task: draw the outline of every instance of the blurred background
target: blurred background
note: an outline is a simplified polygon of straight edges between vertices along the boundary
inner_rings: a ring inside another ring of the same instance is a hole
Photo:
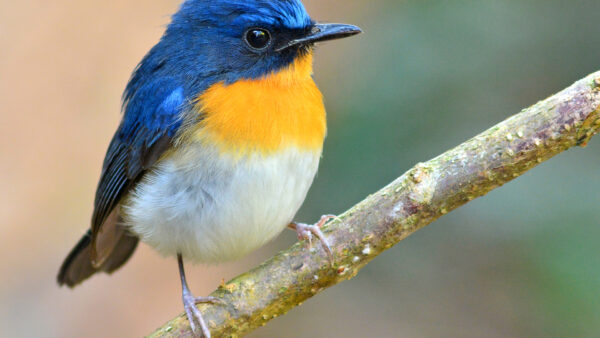
[[[176,260],[162,258],[143,244],[124,268],[112,276],[98,275],[74,290],[57,287],[54,276],[64,257],[89,226],[93,197],[105,150],[119,120],[120,95],[134,66],[159,38],[178,4],[178,0],[53,0],[0,1],[0,277],[0,335],[7,337],[138,337],[149,333],[182,311]],[[358,24],[366,34],[320,47],[316,56],[315,77],[326,97],[330,129],[320,173],[297,220],[313,222],[322,214],[340,213],[420,162],[430,159],[522,109],[558,91],[600,67],[600,0],[581,0],[455,0],[305,0],[313,18]],[[399,244],[368,265],[354,280],[334,287],[249,336],[262,337],[600,337],[600,213],[600,138],[595,138],[586,149],[572,149],[501,188],[448,215]],[[239,262],[216,267],[187,267],[192,290],[198,295],[206,295],[220,283],[252,267],[295,241],[294,233],[288,231],[269,246]]]

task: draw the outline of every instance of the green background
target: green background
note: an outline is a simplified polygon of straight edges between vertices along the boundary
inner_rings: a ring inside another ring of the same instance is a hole
[[[327,45],[326,60],[319,59],[316,78],[329,99],[330,131],[319,176],[300,215],[302,219],[315,219],[322,213],[340,212],[418,163],[431,158],[559,90],[600,67],[600,1],[383,1],[369,3],[368,8],[351,19],[365,30],[365,35],[345,42],[342,48]],[[538,167],[524,176],[454,212],[407,239],[365,268],[355,281],[335,288],[297,310],[304,320],[286,316],[255,336],[278,334],[287,324],[303,331],[292,336],[334,337],[341,327],[351,336],[488,337],[494,336],[551,337],[595,337],[600,335],[600,310],[599,193],[600,145],[595,139],[586,150],[574,149]],[[320,324],[321,319],[332,319],[329,327]],[[318,328],[311,329],[307,322],[320,322]]]

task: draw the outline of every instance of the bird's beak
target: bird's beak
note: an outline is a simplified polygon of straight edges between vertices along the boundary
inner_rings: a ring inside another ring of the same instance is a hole
[[[317,23],[306,36],[296,39],[290,41],[275,50],[278,52],[294,46],[312,44],[318,42],[343,38],[355,35],[360,33],[363,31],[358,27],[353,25],[330,23]]]

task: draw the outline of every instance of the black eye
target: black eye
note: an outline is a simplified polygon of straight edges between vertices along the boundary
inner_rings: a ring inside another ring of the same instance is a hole
[[[267,47],[271,40],[271,36],[269,31],[264,29],[258,28],[252,28],[245,33],[245,40],[248,45],[252,48],[257,50],[261,50]]]

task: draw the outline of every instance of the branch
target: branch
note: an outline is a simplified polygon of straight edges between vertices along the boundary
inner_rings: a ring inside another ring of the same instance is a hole
[[[315,249],[307,250],[304,242],[298,243],[250,271],[219,287],[211,296],[221,298],[228,305],[198,305],[214,336],[241,336],[263,325],[270,320],[281,315],[327,288],[354,277],[368,262],[403,239],[449,212],[521,175],[544,161],[576,145],[584,146],[600,128],[600,71],[583,79],[561,92],[515,115],[468,141],[428,162],[419,164],[378,192],[368,197],[325,227],[324,231],[332,246],[334,257],[334,268],[329,264],[326,253],[316,244]],[[192,335],[186,316],[182,314],[153,333],[151,337],[175,337]]]

